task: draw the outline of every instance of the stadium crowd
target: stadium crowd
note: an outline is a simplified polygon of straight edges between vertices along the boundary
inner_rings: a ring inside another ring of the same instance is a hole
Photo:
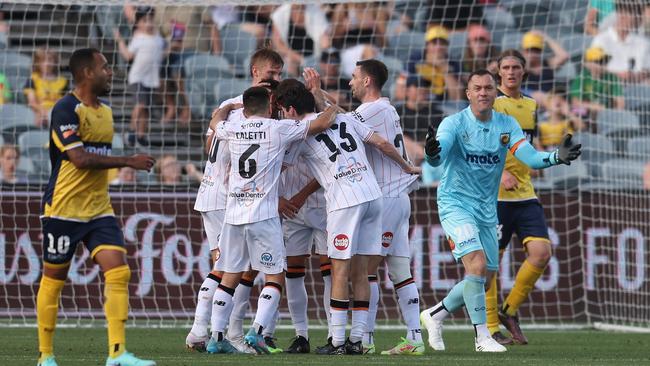
[[[548,11],[534,18],[525,14],[528,8],[497,0],[448,0],[442,8],[434,0],[332,4],[244,6],[220,5],[211,7],[187,6],[142,7],[137,5],[84,7],[80,10],[93,13],[91,43],[104,45],[103,52],[114,53],[116,74],[125,75],[126,88],[113,88],[132,102],[125,105],[127,119],[118,144],[159,153],[160,178],[152,174],[138,177],[129,171],[113,171],[114,183],[186,184],[196,182],[197,168],[189,161],[173,161],[179,149],[193,149],[197,146],[154,149],[148,135],[154,126],[173,138],[205,124],[218,101],[241,93],[237,79],[249,86],[247,58],[255,49],[268,46],[278,51],[285,61],[284,77],[298,77],[304,67],[315,67],[321,74],[322,88],[335,97],[343,108],[353,108],[360,103],[352,98],[349,83],[356,61],[376,57],[389,67],[389,79],[383,91],[397,107],[405,133],[405,144],[412,161],[422,164],[424,136],[429,126],[437,126],[444,117],[466,106],[465,88],[470,71],[485,67],[495,72],[495,61],[502,49],[518,48],[527,60],[527,77],[522,91],[538,101],[538,148],[553,149],[566,131],[582,136],[590,178],[601,179],[607,173],[591,166],[589,149],[604,149],[607,159],[648,160],[628,148],[628,139],[643,139],[643,127],[648,118],[647,98],[650,94],[650,2],[638,0],[589,1],[588,10],[568,23],[559,10],[538,1],[536,11]],[[30,109],[30,125],[2,127],[2,182],[42,181],[39,169],[50,165],[44,153],[48,135],[34,133],[48,128],[50,109],[71,87],[61,54],[51,45],[25,50],[10,44],[18,29],[0,22],[0,44],[5,39],[6,52],[24,52],[32,56],[30,76],[24,80],[10,75],[14,70],[5,66],[0,76],[0,103],[21,104]],[[436,184],[440,172],[425,170],[424,184]],[[643,171],[632,172],[646,188],[650,183]],[[162,162],[169,160],[174,167],[165,169]],[[3,116],[16,110],[3,107]],[[25,83],[11,86],[15,79]]]

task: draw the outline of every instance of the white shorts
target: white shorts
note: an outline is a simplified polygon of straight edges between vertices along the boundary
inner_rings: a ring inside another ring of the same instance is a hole
[[[381,237],[382,199],[380,198],[351,207],[329,212],[327,220],[328,244],[328,257],[336,259],[349,259],[355,255],[381,255]]]
[[[311,255],[312,245],[315,245],[315,252],[319,255],[327,255],[327,244],[326,231],[327,213],[325,208],[309,208],[303,207],[293,219],[283,219],[282,224],[287,256],[296,256]]]
[[[220,210],[216,210],[204,212],[201,212],[202,219],[205,232],[208,240],[210,251],[212,251],[218,248],[219,239],[223,228],[225,213],[225,208]]]
[[[266,274],[277,274],[283,272],[286,266],[286,258],[280,219],[277,217],[249,224],[238,225],[224,224],[220,240],[219,247],[221,254],[215,265],[216,270],[232,273],[246,272],[250,268]]]
[[[409,234],[409,222],[411,207],[408,195],[404,195],[400,197],[384,197],[382,200],[383,209],[382,220],[382,256],[387,256],[410,257],[410,250],[408,232]]]

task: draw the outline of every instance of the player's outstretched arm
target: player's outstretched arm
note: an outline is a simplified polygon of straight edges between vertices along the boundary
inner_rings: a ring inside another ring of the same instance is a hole
[[[316,179],[312,179],[308,184],[292,197],[290,198],[290,202],[299,210],[304,204],[309,196],[322,187]]]
[[[333,105],[329,107],[315,119],[310,122],[308,131],[308,135],[313,135],[322,132],[331,126],[335,120],[338,113],[342,112],[342,109],[336,105]]]
[[[137,154],[129,156],[108,156],[100,155],[88,152],[82,147],[78,147],[66,151],[69,159],[77,169],[106,169],[126,167],[130,167],[137,170],[150,170],[153,166],[155,162],[154,158],[150,156],[141,154]]]
[[[523,162],[531,168],[536,169],[541,169],[550,167],[550,166],[562,164],[570,165],[572,161],[577,159],[581,153],[581,144],[573,144],[572,139],[572,134],[567,134],[557,150],[550,152],[538,152],[528,141],[524,140],[514,145],[511,150],[517,159]]]
[[[374,133],[364,142],[371,144],[379,150],[385,155],[389,158],[394,161],[406,172],[410,174],[421,174],[421,167],[415,167],[403,158],[398,150],[389,142],[378,134]]]
[[[305,81],[305,85],[308,90],[312,93],[315,99],[316,104],[316,108],[318,112],[324,111],[327,107],[329,101],[329,104],[336,104],[336,102],[331,99],[330,100],[331,96],[321,89],[321,81],[319,73],[313,68],[305,67],[303,71],[303,78]]]

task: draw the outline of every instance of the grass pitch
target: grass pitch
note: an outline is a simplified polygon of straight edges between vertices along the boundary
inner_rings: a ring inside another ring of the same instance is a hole
[[[650,335],[600,332],[596,331],[526,331],[530,344],[526,346],[512,346],[505,354],[486,354],[473,352],[473,333],[468,331],[444,331],[447,352],[435,352],[428,347],[425,355],[421,357],[373,356],[322,356],[314,355],[232,356],[201,354],[186,351],[183,347],[187,329],[128,329],[127,338],[127,348],[141,357],[155,359],[160,366],[221,365],[252,365],[256,363],[261,366],[310,365],[362,366],[367,365],[502,365],[633,365],[650,364]],[[59,366],[104,365],[106,354],[106,331],[100,328],[85,329],[57,329],[55,345]],[[0,328],[0,365],[14,366],[23,365],[36,365],[37,349],[37,333],[35,328]],[[378,351],[393,347],[404,333],[400,331],[378,331],[376,341]],[[293,332],[284,330],[278,332],[278,346],[288,347]],[[312,349],[324,342],[326,331],[311,331]]]

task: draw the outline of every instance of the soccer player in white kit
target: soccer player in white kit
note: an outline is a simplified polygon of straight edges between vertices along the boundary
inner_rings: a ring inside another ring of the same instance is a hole
[[[212,136],[213,131],[210,127],[206,135],[206,146],[208,157],[201,186],[197,195],[195,206],[195,210],[201,212],[207,237],[210,245],[212,261],[216,261],[218,239],[223,225],[227,187],[219,183],[227,181],[227,165],[230,161],[227,144],[219,144],[217,140],[213,141]],[[193,326],[186,339],[187,348],[203,351],[209,338],[207,330],[209,325],[212,306],[212,298],[222,275],[219,271],[211,271],[201,285],[199,291]],[[254,279],[257,275],[257,271],[248,271],[243,275],[234,297],[234,307],[228,327],[228,338],[233,346],[241,353],[256,353],[243,341],[243,322],[245,314],[249,306],[249,298]],[[274,89],[280,79],[280,75],[283,67],[283,60],[277,52],[266,48],[256,51],[251,57],[250,73],[252,80],[252,86],[260,85]],[[242,103],[242,95],[224,101],[220,104],[220,108],[230,104]],[[234,116],[243,118],[243,114],[239,113]],[[211,148],[214,141],[215,149]]]
[[[374,353],[374,327],[380,295],[377,273],[378,265],[385,260],[388,265],[389,277],[393,283],[401,313],[407,326],[406,337],[391,350],[383,351],[383,355],[423,355],[425,350],[422,339],[419,318],[419,292],[410,272],[410,249],[408,235],[411,209],[408,194],[417,187],[417,177],[403,171],[399,165],[372,146],[367,146],[366,153],[370,164],[374,172],[383,195],[383,209],[381,226],[382,234],[382,255],[370,257],[368,261],[368,275],[370,286],[370,299],[368,321],[363,341],[364,353]],[[381,61],[372,59],[357,62],[350,84],[353,96],[363,103],[351,115],[374,131],[378,135],[394,144],[406,160],[408,160],[404,144],[400,118],[388,98],[381,98],[381,90],[388,76],[388,70]]]
[[[245,341],[259,353],[269,353],[262,334],[263,330],[271,321],[277,310],[284,282],[285,252],[278,212],[278,182],[285,151],[289,144],[325,130],[334,120],[336,108],[332,107],[318,118],[310,122],[270,119],[272,110],[269,91],[261,87],[251,87],[243,95],[245,120],[238,123],[226,122],[217,123],[214,136],[220,140],[226,140],[230,149],[231,163],[225,221],[219,244],[221,255],[215,265],[216,269],[224,272],[222,280],[214,294],[211,325],[212,337],[207,347],[211,353],[236,353],[235,348],[224,338],[224,330],[233,307],[233,295],[243,273],[250,267],[265,274],[266,284],[260,294],[253,326],[245,336]],[[234,107],[230,104],[215,113],[215,119],[223,121]]]
[[[362,147],[363,142],[371,144],[396,161],[403,170],[409,173],[419,173],[419,168],[412,167],[390,143],[350,116],[341,113],[330,128],[305,140],[296,156],[302,156],[321,186],[325,189],[327,208],[328,255],[332,261],[332,290],[330,302],[331,342],[317,350],[318,354],[362,354],[362,338],[367,316],[369,292],[367,276],[367,256],[381,254],[381,191]],[[302,86],[284,90],[282,85],[290,80],[286,80],[280,83],[276,92],[276,100],[286,117],[308,121],[314,119],[315,102],[311,93]],[[348,281],[352,282],[354,296],[350,337],[346,342],[345,331],[347,323],[347,314],[350,304],[348,290]]]

